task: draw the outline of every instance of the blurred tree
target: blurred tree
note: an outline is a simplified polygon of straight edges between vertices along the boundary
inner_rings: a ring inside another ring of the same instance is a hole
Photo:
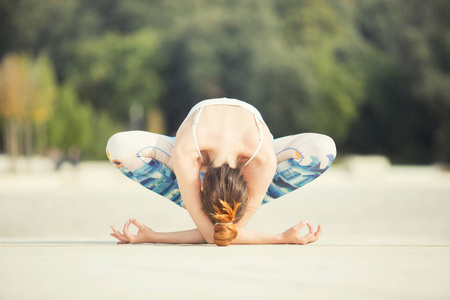
[[[48,53],[54,64],[57,76],[60,81],[67,77],[73,65],[73,60],[75,44],[81,39],[85,39],[94,36],[98,35],[101,30],[99,22],[101,18],[96,12],[91,9],[83,7],[80,0],[67,0],[63,1],[43,0],[15,0],[17,1],[0,0],[0,15],[4,15],[2,27],[0,25],[0,57],[9,52],[25,51],[36,56],[40,53],[44,52]]]
[[[264,72],[261,72],[263,86],[260,89],[260,95],[258,98],[257,106],[261,111],[274,136],[283,136],[312,130],[313,124],[313,118],[311,111],[314,104],[313,102],[317,88],[317,83],[313,77],[308,75],[312,73],[312,64],[306,55],[291,49],[280,49],[279,52],[273,54]]]
[[[221,97],[231,97],[245,100],[257,106],[262,111],[275,134],[284,134],[298,131],[303,124],[301,108],[306,106],[310,92],[309,80],[303,67],[308,67],[303,57],[294,55],[284,44],[278,32],[278,23],[270,1],[214,1],[208,5],[200,1],[201,9],[191,9],[191,14],[180,15],[175,21],[164,45],[165,53],[171,58],[164,77],[167,84],[167,92],[162,100],[162,106],[170,123],[168,124],[169,132],[174,133],[189,110],[195,103],[206,98]],[[288,126],[283,126],[290,119]],[[284,104],[291,104],[287,108]],[[289,115],[279,114],[283,112]]]
[[[83,158],[88,159],[106,159],[105,152],[106,143],[109,137],[120,130],[120,126],[110,118],[106,112],[96,112],[90,104],[80,101],[71,82],[67,82],[61,88],[57,98],[57,102],[53,118],[49,121],[48,126],[49,144],[54,147],[65,153],[75,150],[83,154]]]
[[[58,148],[66,152],[71,148],[74,147],[81,149],[89,146],[89,144],[92,140],[92,136],[91,119],[95,118],[91,106],[80,102],[76,93],[73,87],[70,83],[65,83],[61,88],[57,99],[57,103],[54,116],[49,122],[48,126],[49,144]]]
[[[450,130],[449,118],[450,110],[450,65],[448,57],[450,43],[446,37],[450,36],[450,20],[445,12],[450,11],[450,5],[448,1],[435,0],[424,2],[416,1],[412,2],[379,0],[367,0],[358,3],[359,9],[358,27],[361,33],[373,47],[372,54],[365,64],[369,72],[366,84],[367,101],[361,111],[361,116],[355,125],[349,147],[359,152],[369,153],[375,151],[389,156],[402,163],[410,162],[425,163],[436,161],[450,161],[450,142],[448,138]]]
[[[42,10],[42,1],[24,0],[11,1],[5,0],[0,0],[0,58],[1,58],[10,52],[18,52],[23,51],[30,52],[35,42],[36,29],[39,28],[38,24],[40,19],[45,16]]]
[[[159,36],[153,31],[144,30],[125,36],[110,32],[101,38],[82,42],[77,48],[75,61],[77,66],[73,71],[71,79],[83,99],[89,99],[96,109],[102,109],[108,112],[118,120],[124,122],[128,121],[128,114],[131,104],[137,104],[145,110],[157,105],[157,101],[163,89],[162,82],[158,73],[162,63],[159,53]]]
[[[56,77],[51,63],[47,55],[40,55],[34,63],[31,75],[32,94],[28,112],[29,116],[27,117],[36,129],[36,140],[35,144],[37,153],[44,154],[47,147],[47,134],[46,125],[48,121],[52,116],[54,111],[54,105],[57,94],[57,88]]]
[[[96,117],[90,119],[89,125],[92,132],[91,140],[80,149],[83,154],[83,158],[85,159],[106,160],[105,150],[108,139],[114,134],[122,130],[122,127],[115,121],[105,112],[95,113]]]
[[[413,162],[450,161],[449,74],[450,23],[448,16],[450,2],[443,0],[417,1],[361,0],[314,0],[197,0],[193,1],[159,0],[151,1],[55,0],[0,0],[0,58],[11,52],[25,52],[37,57],[39,53],[47,53],[54,64],[59,82],[70,81],[83,102],[93,104],[96,114],[105,111],[105,124],[111,121],[107,114],[124,123],[128,120],[129,108],[153,119],[146,123],[154,125],[156,110],[162,109],[169,133],[174,133],[191,106],[204,98],[225,96],[239,98],[250,102],[259,108],[276,136],[305,131],[318,131],[333,136],[340,146],[349,152],[378,153],[387,155],[399,162]],[[143,122],[134,118],[135,125]]]
[[[26,115],[26,109],[30,94],[30,85],[29,74],[30,62],[28,57],[24,55],[11,54],[3,59],[0,68],[0,113],[4,122],[6,151],[11,159],[11,170],[16,170],[16,162],[21,146],[20,140],[21,124]]]
[[[350,126],[357,116],[357,112],[363,98],[363,88],[364,72],[361,62],[365,52],[365,47],[354,28],[354,5],[353,1],[304,0],[300,1],[292,1],[288,0],[274,2],[279,15],[284,38],[294,51],[306,58],[309,67],[302,70],[309,79],[309,96],[308,106],[301,108],[308,110],[301,129],[329,134],[340,144],[347,138]],[[292,113],[300,110],[293,106],[285,109]]]
[[[56,87],[55,77],[51,63],[45,55],[41,55],[36,61],[32,61],[29,57],[25,55],[12,54],[4,58],[0,72],[1,76],[0,99],[0,112],[7,124],[3,127],[7,130],[5,132],[7,151],[14,162],[21,149],[22,139],[24,143],[24,154],[29,156],[33,154],[34,150],[33,141],[33,127],[36,128],[37,137],[36,142],[41,153],[44,152],[46,145],[45,124],[51,116],[53,112],[53,103],[56,95],[57,85]]]

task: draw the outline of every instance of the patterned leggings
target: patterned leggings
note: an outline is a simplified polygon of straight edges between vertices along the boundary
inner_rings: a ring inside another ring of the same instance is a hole
[[[171,156],[176,138],[143,131],[128,131],[115,134],[109,139],[106,150],[108,158],[124,175],[140,184],[146,188],[170,200],[183,208],[183,201],[181,197],[173,167]],[[273,145],[277,159],[277,165],[276,172],[263,200],[262,205],[291,192],[314,180],[327,170],[335,158],[336,154],[335,142],[328,136],[312,133],[301,134],[283,137],[274,140]]]

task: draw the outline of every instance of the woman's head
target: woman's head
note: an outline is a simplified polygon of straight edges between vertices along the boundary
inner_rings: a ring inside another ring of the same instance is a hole
[[[202,196],[203,208],[213,223],[234,223],[232,224],[218,224],[215,226],[214,243],[220,246],[228,246],[233,239],[236,238],[238,232],[235,224],[242,218],[246,209],[248,197],[247,186],[243,174],[243,164],[238,164],[237,168],[231,168],[227,163],[219,167],[207,166],[202,183]]]

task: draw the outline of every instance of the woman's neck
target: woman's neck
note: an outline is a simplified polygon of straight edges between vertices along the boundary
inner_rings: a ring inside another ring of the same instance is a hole
[[[230,152],[225,151],[222,151],[214,153],[209,153],[209,158],[212,163],[213,167],[218,167],[223,165],[226,163],[232,168],[236,168],[237,166],[237,159],[235,154]]]

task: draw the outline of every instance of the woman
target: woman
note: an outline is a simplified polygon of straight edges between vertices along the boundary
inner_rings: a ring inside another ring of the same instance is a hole
[[[308,133],[284,137],[274,140],[260,113],[250,104],[234,99],[222,98],[202,101],[193,107],[179,128],[175,138],[142,131],[133,131],[118,133],[111,137],[107,146],[107,154],[112,163],[124,174],[147,188],[169,199],[188,211],[197,228],[192,230],[169,233],[157,233],[133,218],[125,224],[122,234],[113,226],[112,236],[118,239],[120,243],[213,243],[225,247],[231,243],[242,244],[264,244],[283,243],[306,244],[316,241],[322,232],[321,225],[315,233],[312,226],[305,220],[280,234],[265,233],[248,230],[244,228],[260,205],[267,203],[294,190],[315,179],[328,169],[336,156],[336,148],[332,139],[324,135]],[[139,228],[137,235],[130,234],[129,227],[131,223]],[[307,225],[310,232],[305,236],[299,235],[299,230]]]

